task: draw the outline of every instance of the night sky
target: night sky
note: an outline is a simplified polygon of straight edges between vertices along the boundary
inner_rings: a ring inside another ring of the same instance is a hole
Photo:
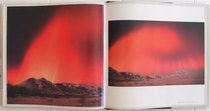
[[[27,7],[12,7],[8,9],[8,13],[7,46],[7,73],[8,83],[13,84],[17,84],[27,79],[32,78],[45,78],[50,81],[56,83],[61,83],[68,82],[66,83],[84,84],[102,87],[103,85],[103,5],[80,4],[82,5],[71,5],[49,6]]]
[[[8,56],[7,62],[12,66],[18,66],[21,62],[26,52],[28,47],[33,40],[43,27],[43,26],[47,24],[47,22],[56,10],[56,7],[39,7],[35,6],[37,7],[20,7],[22,8],[14,7],[10,7],[8,8],[7,19],[7,45],[8,43],[7,48],[8,48],[7,53],[7,58]]]
[[[122,20],[117,21],[109,21],[109,66],[121,72],[131,72],[139,74],[152,75],[161,75],[169,73],[174,71],[181,70],[204,70],[204,23],[188,22],[171,22],[149,21]]]
[[[176,27],[176,29],[179,33],[184,34],[194,34],[198,35],[198,33],[200,37],[204,37],[204,25],[203,23],[199,23],[193,22],[194,23],[188,22],[170,22],[152,21],[145,21],[131,20],[133,21],[127,20],[120,20],[116,21],[109,21],[109,29],[108,27],[109,33],[109,47],[110,47],[119,39],[125,36],[122,35],[128,34],[128,33],[133,31],[134,30],[139,30],[137,29],[143,27],[148,24],[166,23],[172,25],[174,26],[172,27]],[[204,39],[200,39],[198,38],[202,47],[203,47]],[[188,37],[195,37],[196,39],[196,36],[185,36]]]

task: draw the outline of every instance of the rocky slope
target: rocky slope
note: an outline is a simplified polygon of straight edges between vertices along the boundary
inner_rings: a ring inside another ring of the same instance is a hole
[[[8,84],[8,96],[19,96],[17,95],[26,96],[48,96],[52,97],[69,96],[100,96],[102,92],[102,89],[97,87],[80,84],[62,83],[53,83],[49,81],[44,78],[37,79],[33,78],[30,78],[18,84],[13,86],[13,85]]]

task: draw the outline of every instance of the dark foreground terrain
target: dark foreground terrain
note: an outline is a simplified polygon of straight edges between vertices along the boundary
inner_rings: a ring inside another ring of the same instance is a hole
[[[109,86],[154,86],[171,85],[189,85],[200,84],[204,84],[204,71],[196,71],[180,70],[166,74],[163,76],[148,76],[141,74],[136,74],[128,72],[119,72],[114,69],[110,67],[109,70]]]
[[[24,104],[35,105],[51,105],[62,106],[66,106],[83,107],[97,107],[101,106],[101,97],[62,97],[58,98],[48,97],[41,97],[37,96],[25,97],[17,96],[19,97],[8,97],[8,104],[22,104],[26,105]]]
[[[8,84],[7,87],[7,100],[8,104],[22,104],[27,105],[25,104],[32,105],[48,105],[63,106],[84,107],[97,107],[101,106],[102,102],[102,89],[97,87],[80,84],[62,83],[53,83],[43,78],[39,79],[31,78],[27,80],[26,80],[21,83],[16,85],[12,85]]]

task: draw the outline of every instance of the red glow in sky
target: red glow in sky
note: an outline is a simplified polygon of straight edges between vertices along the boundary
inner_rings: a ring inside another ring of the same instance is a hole
[[[109,50],[109,66],[121,72],[131,72],[139,74],[152,75],[161,75],[169,73],[178,70],[186,69],[187,70],[198,70],[204,68],[204,53],[201,51],[204,49],[194,48],[198,46],[195,39],[194,42],[188,42],[193,40],[188,39],[194,39],[189,37],[185,37],[176,30],[173,25],[161,23],[155,25],[153,24],[147,24],[132,31],[122,37],[116,42],[112,46]]]
[[[41,78],[43,77],[55,83],[62,83],[66,82],[80,84],[85,84],[97,86],[103,86],[103,10],[102,6],[96,5],[76,5],[74,6],[63,6],[55,12],[55,14],[43,28],[32,43],[28,48],[28,49],[21,64],[18,68],[13,68],[8,65],[7,72],[8,82],[12,84],[16,84],[25,80],[32,77],[35,78]]]

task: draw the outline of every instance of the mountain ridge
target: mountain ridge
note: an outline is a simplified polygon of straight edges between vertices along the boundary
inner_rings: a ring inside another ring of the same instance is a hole
[[[109,80],[112,81],[142,81],[154,79],[167,78],[168,78],[176,76],[191,74],[193,73],[193,71],[187,70],[179,70],[173,71],[169,73],[163,74],[165,75],[157,76],[158,75],[150,76],[142,74],[138,74],[130,72],[119,72],[111,67],[109,67]],[[200,70],[196,71],[194,72],[199,72]]]
[[[50,81],[44,78],[37,79],[33,78],[30,78],[16,85],[14,85],[8,84],[8,96],[15,96],[19,95],[26,96],[48,96],[52,97],[69,96],[101,96],[102,90],[102,88],[98,88],[98,87],[81,84],[63,83],[53,83]]]

